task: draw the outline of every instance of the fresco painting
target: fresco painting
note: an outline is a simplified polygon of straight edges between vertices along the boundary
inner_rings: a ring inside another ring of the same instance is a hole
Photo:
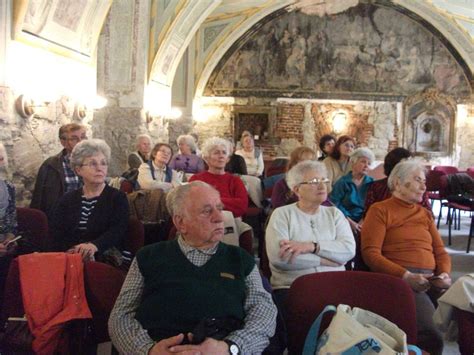
[[[321,17],[295,11],[272,19],[258,29],[238,48],[234,48],[219,63],[209,81],[205,93],[210,96],[276,96],[280,95],[297,97],[315,93],[361,93],[373,95],[385,95],[406,96],[420,91],[428,87],[433,87],[455,96],[468,96],[471,92],[470,86],[460,66],[438,38],[406,16],[392,9],[365,4],[361,4],[340,14]]]

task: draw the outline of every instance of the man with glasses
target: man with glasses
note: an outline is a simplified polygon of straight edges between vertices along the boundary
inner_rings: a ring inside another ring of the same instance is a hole
[[[63,149],[59,154],[52,156],[45,160],[39,169],[31,202],[30,207],[42,210],[50,219],[53,206],[66,192],[75,190],[82,186],[82,182],[72,169],[70,163],[70,156],[73,149],[80,141],[87,139],[86,132],[86,128],[82,125],[74,123],[70,123],[60,127],[59,132],[59,138]]]

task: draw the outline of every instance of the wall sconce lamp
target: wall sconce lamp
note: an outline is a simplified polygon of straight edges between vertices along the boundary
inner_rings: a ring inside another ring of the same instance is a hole
[[[332,116],[332,121],[334,132],[339,134],[340,133],[345,129],[346,125],[347,117],[347,113],[344,111],[335,111]]]
[[[85,105],[80,103],[76,103],[74,109],[73,117],[81,120],[85,118],[87,114],[87,109]]]
[[[34,103],[32,99],[28,98],[24,95],[20,95],[16,100],[15,103],[15,107],[19,115],[24,118],[27,118],[31,116],[35,113],[35,107]]]

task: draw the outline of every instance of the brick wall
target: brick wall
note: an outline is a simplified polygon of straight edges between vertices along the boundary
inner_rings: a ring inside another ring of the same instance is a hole
[[[278,108],[277,113],[277,120],[276,124],[275,135],[279,138],[291,139],[295,139],[302,143],[303,137],[302,125],[304,117],[304,106],[296,104],[281,103]]]

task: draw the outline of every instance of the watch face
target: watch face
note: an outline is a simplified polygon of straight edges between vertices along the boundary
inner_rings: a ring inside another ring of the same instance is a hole
[[[236,355],[239,354],[239,349],[237,345],[233,344],[231,344],[229,348],[230,352],[232,355]]]

